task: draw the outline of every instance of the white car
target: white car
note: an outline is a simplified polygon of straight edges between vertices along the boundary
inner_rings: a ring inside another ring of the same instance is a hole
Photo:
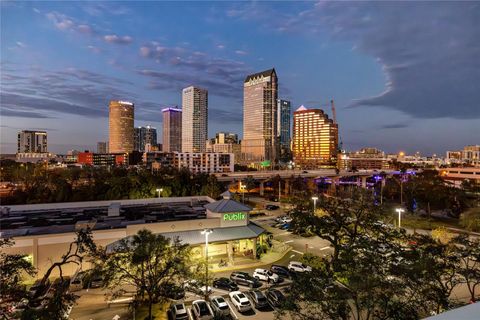
[[[289,265],[288,266],[289,271],[302,273],[305,272],[311,272],[312,270],[312,268],[301,263],[302,262],[294,261],[290,261]]]
[[[210,320],[214,318],[213,312],[208,304],[205,300],[194,300],[192,304],[192,312],[193,314],[195,319],[202,320]]]
[[[279,276],[269,270],[265,269],[255,269],[254,274],[253,272],[253,277],[263,281],[272,282],[277,283],[279,280]]]
[[[251,304],[249,300],[246,295],[239,291],[236,291],[229,293],[230,299],[235,307],[239,312],[245,312],[251,310],[252,308]]]

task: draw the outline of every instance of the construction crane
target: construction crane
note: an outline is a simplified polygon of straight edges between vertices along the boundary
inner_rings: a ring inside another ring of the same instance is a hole
[[[330,102],[331,104],[332,115],[333,119],[333,123],[337,124],[335,123],[337,123],[336,118],[336,112],[333,98]]]

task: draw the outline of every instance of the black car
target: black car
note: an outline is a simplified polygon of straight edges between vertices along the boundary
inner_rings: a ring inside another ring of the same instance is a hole
[[[279,209],[279,206],[278,205],[274,205],[268,204],[270,205],[266,205],[265,208],[268,210],[275,210]]]
[[[253,302],[255,306],[255,308],[260,309],[265,308],[268,306],[268,302],[266,296],[259,290],[254,290],[247,292],[247,294]]]
[[[260,282],[256,279],[249,275],[248,273],[244,272],[232,272],[231,276],[230,274],[230,279],[236,283],[236,284],[241,285],[252,287],[257,287],[261,286]]]
[[[237,291],[238,289],[238,285],[233,281],[227,278],[223,277],[222,278],[218,278],[213,281],[213,287],[229,291]]]
[[[271,289],[266,292],[266,296],[268,301],[271,305],[275,307],[279,307],[281,304],[285,302],[285,297],[282,292],[276,289]]]
[[[284,278],[288,278],[290,277],[290,273],[287,267],[279,265],[275,265],[275,264],[271,266],[270,271],[271,271],[276,274],[280,277]]]
[[[181,286],[173,285],[171,286],[169,286],[168,289],[165,294],[166,297],[171,299],[174,300],[179,300],[184,298],[185,296],[185,290]]]

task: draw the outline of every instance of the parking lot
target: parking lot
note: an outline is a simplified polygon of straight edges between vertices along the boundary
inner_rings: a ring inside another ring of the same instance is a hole
[[[303,254],[307,251],[322,255],[328,253],[331,249],[326,241],[317,237],[305,238],[293,234],[287,230],[278,229],[278,223],[275,218],[284,214],[283,210],[280,209],[276,210],[264,210],[265,215],[251,220],[265,228],[273,234],[274,239],[292,248],[283,258],[273,263],[278,265],[287,266],[291,260],[296,261],[300,260]],[[127,315],[127,303],[121,302],[107,305],[103,296],[103,290],[97,289],[92,289],[88,292],[80,292],[81,297],[72,312],[71,319],[80,320],[112,319],[116,315],[120,316],[119,320],[124,319],[130,319]],[[258,310],[254,306],[250,312],[241,313],[235,308],[229,296],[229,292],[218,288],[213,288],[210,297],[219,296],[223,297],[228,305],[231,319],[274,319],[275,308],[270,305],[269,308]],[[185,297],[179,301],[185,303],[190,319],[194,319],[192,315],[191,307],[194,300],[203,300],[204,296],[196,294],[187,291]],[[274,286],[262,281],[262,286],[258,289],[264,293],[271,287],[278,287],[280,291],[285,290],[291,280],[287,279],[278,285]],[[256,267],[246,265],[235,270],[247,272],[252,275]],[[233,271],[217,271],[214,278],[224,277],[229,278]],[[251,290],[248,286],[239,285],[239,291],[245,293]],[[272,262],[261,267],[262,268],[270,269]],[[250,296],[248,298],[253,306]]]

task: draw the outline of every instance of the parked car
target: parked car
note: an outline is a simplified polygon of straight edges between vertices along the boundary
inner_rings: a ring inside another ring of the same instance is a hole
[[[170,310],[169,311],[171,316],[173,320],[185,320],[189,319],[189,316],[186,308],[184,304],[185,303],[175,303],[170,306]]]
[[[231,300],[235,308],[240,312],[245,312],[251,310],[252,308],[251,304],[249,300],[244,293],[242,293],[239,291],[234,291],[229,294]]]
[[[282,292],[276,289],[271,289],[266,292],[266,297],[268,301],[271,305],[275,307],[279,307],[285,301],[285,297],[282,293]]]
[[[303,264],[300,262],[294,261],[290,261],[289,265],[288,266],[289,271],[294,272],[302,273],[304,272],[308,272],[312,271],[312,268]]]
[[[206,293],[207,289],[206,286],[200,286],[200,284],[196,281],[198,280],[187,280],[189,281],[185,281],[184,286],[185,291],[189,291],[194,293],[200,295],[204,296],[207,292]],[[212,293],[212,289],[209,285],[208,287],[208,293]]]
[[[270,269],[270,271],[271,271],[279,276],[283,278],[288,278],[290,277],[290,273],[287,267],[286,267],[279,265],[272,265]]]
[[[45,294],[48,290],[50,286],[50,281],[48,278],[43,285],[41,282],[42,280],[40,279],[38,280],[36,280],[32,286],[29,289],[28,296],[32,299],[39,297]]]
[[[70,290],[71,292],[75,292],[80,290],[84,288],[84,283],[85,271],[78,271],[71,279],[70,286]]]
[[[205,300],[194,300],[192,304],[192,312],[195,319],[202,320],[208,320],[213,319],[214,316],[212,311],[208,304]]]
[[[244,272],[236,271],[238,272],[232,272],[231,276],[230,274],[230,279],[239,285],[243,285],[251,287],[256,287],[261,286],[261,285],[258,280],[249,275],[248,273]]]
[[[253,272],[253,277],[259,280],[265,281],[268,282],[272,282],[276,283],[279,281],[279,277],[278,275],[273,273],[269,270],[265,269],[255,269],[254,274]]]
[[[101,275],[99,274],[93,274],[91,278],[90,279],[89,286],[87,287],[92,288],[99,288],[103,286],[103,279]]]
[[[215,296],[210,298],[212,308],[215,315],[215,316],[220,317],[226,316],[230,315],[230,309],[228,305],[228,304],[223,297],[219,296]]]
[[[289,230],[291,226],[291,225],[290,223],[286,223],[280,226],[281,231],[282,230]]]
[[[184,298],[185,296],[185,290],[181,286],[173,285],[168,288],[166,293],[166,297],[173,300],[179,300]]]
[[[267,206],[266,204],[265,209],[270,210],[276,210],[280,208],[278,205],[274,205],[270,204],[268,205]]]
[[[259,290],[251,290],[253,291],[248,291],[247,293],[255,306],[255,308],[260,309],[264,308],[268,306],[268,302],[266,296]]]
[[[238,290],[238,286],[236,283],[229,279],[224,277],[220,278],[218,278],[213,281],[213,287],[229,291],[236,291]]]

